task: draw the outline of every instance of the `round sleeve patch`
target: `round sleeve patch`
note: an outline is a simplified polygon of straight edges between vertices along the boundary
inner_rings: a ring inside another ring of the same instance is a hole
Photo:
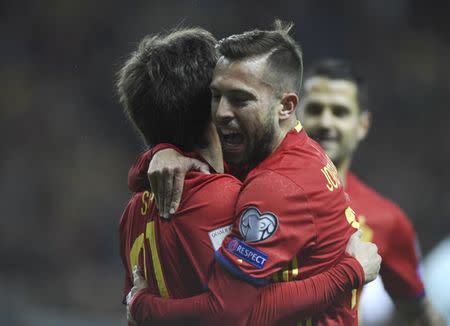
[[[261,213],[257,208],[253,207],[249,207],[241,215],[239,228],[241,234],[246,242],[257,242],[265,240],[272,236],[276,232],[278,225],[278,219],[276,215],[270,212]]]

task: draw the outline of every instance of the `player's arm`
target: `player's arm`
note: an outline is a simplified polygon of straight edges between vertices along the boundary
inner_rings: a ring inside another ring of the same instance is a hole
[[[127,235],[128,220],[131,216],[130,214],[132,204],[129,202],[122,215],[119,225],[119,242],[120,248],[119,248],[121,260],[124,268],[124,279],[123,298],[122,302],[125,303],[125,297],[129,292],[133,286],[133,281],[132,276],[130,273],[129,264],[127,259],[126,250],[126,244],[128,240]]]
[[[413,226],[400,209],[394,208],[397,212],[394,226],[388,240],[390,251],[383,259],[383,266],[381,270],[381,274],[384,286],[392,298],[397,308],[403,319],[411,325],[444,325],[441,317],[433,308],[430,302],[426,296],[422,280],[420,274],[420,257],[419,246]]]
[[[301,229],[291,229],[297,219],[289,219],[281,228],[277,241],[281,241],[284,236],[289,243],[284,250],[278,249],[277,254],[268,251],[270,259],[261,274],[261,269],[257,268],[259,272],[254,272],[249,264],[243,269],[239,266],[233,266],[232,257],[226,257],[228,249],[223,246],[218,256],[222,265],[227,266],[229,272],[216,265],[213,274],[208,284],[210,291],[195,297],[177,300],[167,300],[155,297],[141,290],[131,304],[131,309],[134,317],[138,322],[149,321],[168,321],[180,319],[194,320],[198,323],[203,324],[217,323],[224,324],[235,324],[244,322],[261,290],[253,284],[265,284],[272,273],[279,270],[278,265],[283,266],[292,259],[293,255],[289,250],[297,252],[298,248],[292,249],[296,241],[292,239],[293,231],[299,233]],[[285,298],[280,304],[286,304],[285,310],[278,310],[268,314],[263,309],[259,310],[262,316],[253,318],[259,323],[266,324],[303,310],[306,314],[324,309],[340,294],[342,289],[347,287],[350,289],[362,283],[361,266],[353,260],[353,265],[342,264],[335,267],[337,271],[330,270],[321,275],[315,276],[305,281],[277,284],[274,289],[279,298]],[[246,186],[239,196],[252,203],[255,195],[261,199],[262,186],[258,181],[251,186]],[[287,199],[291,200],[290,195],[282,196],[284,192],[278,192],[279,199],[276,194],[266,194],[274,201],[279,203],[281,207],[288,209],[285,202]],[[303,294],[297,298],[290,297],[294,293]],[[270,305],[274,301],[267,299],[266,304]],[[305,221],[303,225],[309,225],[310,221]],[[275,295],[268,291],[266,296]],[[290,189],[283,189],[288,195]],[[226,264],[227,258],[230,264]],[[282,183],[286,184],[284,179]]]
[[[345,256],[335,267],[305,280],[272,284],[264,288],[258,288],[242,280],[236,279],[216,264],[213,275],[209,282],[210,291],[194,297],[185,299],[163,299],[151,294],[144,288],[140,289],[130,303],[130,307],[134,318],[141,325],[148,323],[168,323],[180,320],[188,320],[198,324],[206,325],[210,324],[231,325],[243,324],[258,325],[270,324],[291,316],[301,319],[324,310],[345,292],[361,285],[365,277],[367,281],[374,278],[374,270],[378,269],[373,263],[369,266],[366,262],[376,261],[376,251],[367,243],[359,241],[358,247],[354,252],[358,261],[349,256]],[[138,285],[142,280],[142,276],[135,274],[135,281]],[[360,261],[363,265],[366,270],[361,269]],[[252,312],[248,320],[246,316]]]
[[[144,166],[148,171],[147,173],[150,186],[155,196],[155,202],[162,216],[167,218],[178,210],[180,204],[184,181],[186,173],[191,170],[197,170],[205,173],[209,173],[207,165],[193,158],[183,156],[176,148],[169,144],[160,144],[150,150],[152,156],[146,155],[141,160],[139,165],[135,164],[137,168]],[[230,165],[228,172],[240,180],[243,180],[248,171],[248,167],[244,166]],[[138,171],[133,171],[134,174]]]
[[[126,235],[128,234],[127,229],[129,226],[129,218],[131,217],[130,213],[132,204],[129,202],[122,215],[119,225],[119,237],[120,241],[119,242],[120,246],[119,250],[121,258],[122,263],[124,268],[124,275],[123,296],[122,303],[126,305],[126,297],[133,287],[133,280],[130,271],[126,253],[126,244],[129,240]],[[131,319],[129,315],[128,306],[127,307],[127,316],[128,326],[135,326],[135,323]]]
[[[363,242],[360,238],[360,234],[356,233],[350,238],[347,248],[347,253],[339,263],[338,265],[325,272],[304,280],[285,283],[280,283],[272,284],[264,288],[258,304],[254,307],[250,320],[250,325],[261,325],[266,323],[285,319],[287,317],[293,317],[297,320],[303,320],[308,317],[324,310],[337,299],[341,295],[355,288],[359,288],[363,283],[352,283],[355,275],[353,272],[363,272],[359,276],[360,279],[364,279],[366,283],[373,281],[378,274],[380,266],[381,258],[378,254],[376,246],[371,243]],[[356,260],[349,256],[350,252]]]
[[[155,196],[155,202],[162,217],[168,218],[170,214],[174,214],[178,209],[183,191],[183,186],[186,173],[191,170],[197,170],[205,173],[209,173],[209,169],[208,165],[196,159],[184,156],[169,144],[160,144],[152,149],[153,157],[148,163],[148,177],[151,188]]]

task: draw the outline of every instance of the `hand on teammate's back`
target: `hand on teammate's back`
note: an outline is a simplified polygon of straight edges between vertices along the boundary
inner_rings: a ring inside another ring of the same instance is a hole
[[[210,173],[208,165],[196,159],[186,157],[173,149],[169,148],[158,151],[154,156],[150,162],[148,170],[148,177],[152,191],[155,197],[155,202],[161,217],[168,218],[177,211],[180,203],[183,190],[183,185],[186,173],[191,170],[196,170],[208,174]]]
[[[138,266],[134,266],[133,271],[133,286],[128,294],[126,299],[127,303],[127,317],[128,325],[135,326],[137,326],[137,324],[132,316],[130,309],[131,304],[133,300],[139,291],[147,288],[147,283],[145,279],[142,275],[142,273],[139,267]]]
[[[366,284],[374,280],[378,275],[380,268],[381,261],[381,257],[378,253],[378,249],[376,245],[370,242],[365,242],[361,240],[362,231],[360,230],[352,235],[347,245],[346,251],[356,259],[361,265],[364,271],[365,279],[365,284]]]

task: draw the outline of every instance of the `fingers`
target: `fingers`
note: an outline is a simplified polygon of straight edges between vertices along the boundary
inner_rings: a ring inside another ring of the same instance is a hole
[[[363,232],[361,229],[359,229],[351,235],[351,240],[349,241],[354,240],[361,239]]]
[[[134,287],[132,288],[142,289],[140,288],[145,288],[147,287],[147,283],[145,279],[142,275],[142,273],[139,267],[137,266],[136,265],[133,269],[133,281]]]
[[[174,175],[173,184],[173,186],[170,203],[169,204],[169,212],[170,214],[174,214],[177,210],[181,201],[183,190],[185,175],[185,174],[180,171],[176,171],[178,172]]]
[[[157,153],[150,163],[147,173],[151,188],[154,194],[154,200],[159,212],[160,216],[164,218],[169,218],[170,214],[174,214],[178,208],[181,201],[185,176],[186,172],[190,170],[197,170],[204,173],[209,174],[209,165],[195,159],[185,157],[173,150],[163,150]],[[157,160],[156,155],[159,155]]]
[[[202,172],[206,174],[210,174],[209,167],[208,165],[198,160],[194,159],[190,159],[190,165],[188,166],[188,170],[196,170]]]
[[[361,228],[356,231],[358,232],[355,232],[356,236],[360,239],[362,238],[363,234],[364,233],[362,229]]]
[[[158,183],[159,189],[159,202],[160,206],[158,207],[159,211],[161,217],[165,218],[169,217],[167,215],[166,205],[167,197],[167,189],[172,187],[171,186],[172,178],[171,174],[167,168],[164,168],[163,171],[161,178]]]

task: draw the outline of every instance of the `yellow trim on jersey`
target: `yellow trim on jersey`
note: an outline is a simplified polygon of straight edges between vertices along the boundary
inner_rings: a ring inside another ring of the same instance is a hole
[[[135,265],[136,266],[137,266],[139,262],[139,257],[140,251],[143,246],[144,238],[144,234],[140,234],[135,240],[130,251],[130,271],[132,271]]]
[[[151,252],[151,254],[155,276],[160,295],[163,298],[168,298],[169,296],[168,290],[165,281],[160,260],[157,248],[155,233],[155,224],[153,220],[147,224],[147,231],[146,229],[147,238],[149,241]]]
[[[365,216],[361,215],[360,215],[358,219],[359,219],[360,228],[363,232],[361,239],[362,241],[371,242],[373,238],[373,230],[366,224],[366,220]]]
[[[282,278],[284,282],[288,282],[289,280],[289,269],[285,269],[287,270],[283,270],[282,274]]]
[[[146,252],[145,245],[143,245],[143,260],[144,270],[144,274],[145,280],[148,280],[147,271],[146,256]]]
[[[298,275],[299,273],[298,267],[298,263],[297,256],[295,256],[292,262],[292,276],[294,280]]]
[[[310,318],[307,320],[306,321],[304,325],[303,322],[297,322],[296,326],[304,326],[302,325],[308,326],[312,326],[312,319]]]
[[[293,128],[298,132],[299,132],[303,129],[302,125],[300,121],[297,121],[297,123],[295,127]]]
[[[356,306],[357,300],[357,289],[353,289],[352,292],[351,305],[351,309],[352,309]]]

